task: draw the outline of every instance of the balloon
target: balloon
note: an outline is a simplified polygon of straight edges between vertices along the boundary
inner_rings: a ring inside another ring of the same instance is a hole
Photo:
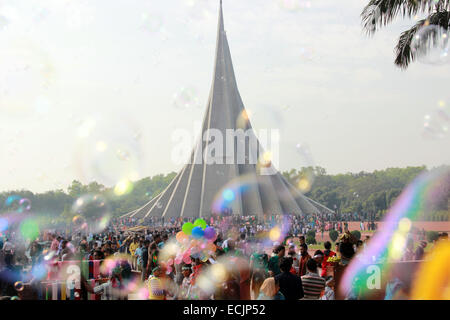
[[[183,259],[183,256],[180,255],[176,257],[175,260],[175,264],[179,265],[179,263],[180,265]]]
[[[187,235],[182,231],[181,231],[176,234],[176,240],[180,243],[182,243],[188,239],[188,235]]]
[[[214,228],[208,227],[204,230],[204,237],[209,240],[214,238],[216,235]]]
[[[194,227],[195,226],[191,223],[189,222],[185,222],[187,223],[184,223],[182,227],[182,231],[187,235],[191,235],[192,231]]]
[[[206,221],[200,218],[195,220],[194,225],[196,227],[201,227],[202,231],[203,229],[204,231],[207,226]]]
[[[203,237],[204,233],[204,232],[201,227],[197,226],[192,229],[192,236],[197,239],[199,239]]]
[[[206,247],[206,249],[212,252],[215,252],[216,250],[216,246],[212,243],[208,243]]]
[[[190,264],[192,262],[190,256],[186,256],[184,257],[183,258],[183,262],[186,264]]]

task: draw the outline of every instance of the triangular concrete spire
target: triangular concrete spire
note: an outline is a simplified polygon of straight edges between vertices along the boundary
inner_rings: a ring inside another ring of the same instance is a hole
[[[255,215],[288,213],[293,214],[331,212],[331,210],[307,198],[299,192],[271,165],[272,174],[268,175],[262,174],[255,164],[254,160],[259,159],[264,150],[253,133],[250,121],[244,121],[244,126],[238,125],[238,121],[246,112],[237,85],[223,19],[222,0],[220,4],[214,72],[210,94],[202,127],[202,134],[195,150],[192,151],[189,164],[185,165],[165,190],[142,207],[126,214],[121,217],[145,218],[152,216],[169,218],[174,217],[205,217],[211,215],[214,201],[228,185],[234,181],[245,180],[246,186],[245,190],[235,189],[234,199],[228,203],[227,207],[232,209],[233,214],[240,215]],[[214,129],[221,132],[225,138],[227,129],[235,130],[240,128],[249,132],[257,143],[253,145],[245,139],[233,139],[233,146],[235,151],[243,146],[245,153],[245,163],[236,161],[236,155],[231,164],[226,164],[226,156],[223,157],[223,164],[212,163],[208,164],[202,159],[203,155],[208,153],[211,143],[210,130]]]

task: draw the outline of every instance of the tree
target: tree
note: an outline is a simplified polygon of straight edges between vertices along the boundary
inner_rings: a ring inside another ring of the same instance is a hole
[[[439,233],[435,231],[427,231],[426,234],[427,239],[430,243],[438,239],[439,237]]]
[[[385,26],[390,23],[398,16],[410,18],[418,14],[428,14],[427,18],[420,20],[412,27],[401,34],[395,49],[396,53],[395,64],[400,68],[405,69],[409,66],[410,62],[414,61],[419,55],[427,52],[427,48],[422,48],[419,52],[412,50],[412,43],[414,38],[422,27],[431,26],[435,26],[447,31],[450,23],[450,0],[371,0],[361,14],[363,25],[363,29],[370,35],[374,34],[380,27]],[[436,32],[430,32],[423,35],[426,38],[420,41],[428,47],[436,46],[437,37],[439,36]],[[447,36],[446,41],[449,41]]]
[[[361,238],[361,234],[360,231],[356,230],[352,230],[354,231],[351,231],[351,234],[358,240],[362,239]]]
[[[329,236],[332,241],[335,242],[337,239],[339,235],[337,231],[335,230],[330,230],[329,232]]]

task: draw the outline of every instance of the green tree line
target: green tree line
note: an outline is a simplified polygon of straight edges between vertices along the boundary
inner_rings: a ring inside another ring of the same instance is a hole
[[[282,173],[289,181],[295,185],[299,178],[306,175],[315,178],[312,187],[305,195],[339,213],[345,213],[366,212],[374,214],[381,218],[406,186],[422,171],[427,170],[425,166],[419,167],[393,168],[371,172],[349,173],[332,175],[326,173],[325,169],[321,167],[294,169]],[[73,217],[72,206],[77,199],[86,194],[97,194],[103,196],[106,200],[113,216],[119,216],[138,208],[163,191],[177,173],[173,172],[166,175],[162,174],[142,179],[133,183],[133,188],[131,192],[122,196],[115,195],[114,190],[96,182],[85,185],[75,179],[66,190],[54,190],[36,194],[26,190],[17,190],[0,193],[0,213],[10,212],[19,209],[19,200],[7,205],[7,199],[14,195],[17,199],[26,198],[31,201],[31,212],[54,221],[68,221]],[[432,213],[428,213],[422,220],[441,221],[448,221],[449,212],[448,208],[449,201],[447,196],[447,200],[437,204]]]

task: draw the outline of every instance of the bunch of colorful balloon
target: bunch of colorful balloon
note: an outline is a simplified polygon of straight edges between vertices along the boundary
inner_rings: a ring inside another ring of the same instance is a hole
[[[215,229],[207,225],[204,219],[196,219],[194,223],[188,222],[184,223],[182,227],[182,231],[178,232],[176,236],[176,239],[179,245],[179,249],[173,261],[174,264],[179,264],[183,263],[188,264],[192,263],[191,258],[199,259],[203,262],[207,261],[214,253],[216,249],[214,242],[216,240],[217,236]]]

